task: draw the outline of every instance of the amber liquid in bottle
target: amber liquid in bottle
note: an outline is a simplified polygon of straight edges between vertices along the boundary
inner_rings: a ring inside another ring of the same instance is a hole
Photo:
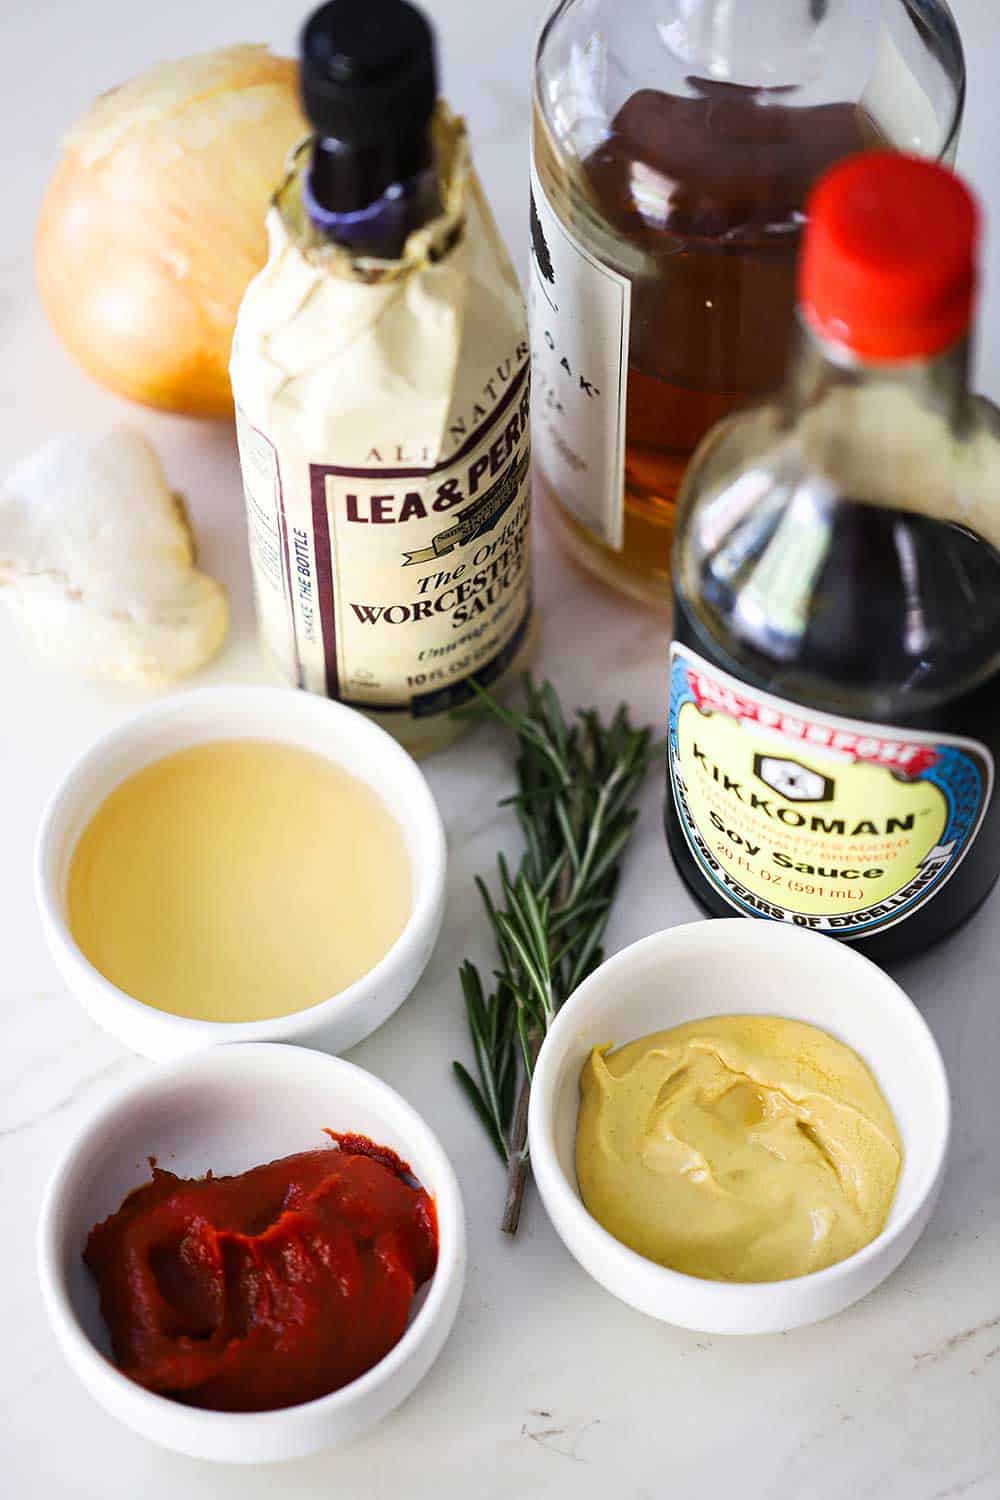
[[[692,98],[646,89],[634,93],[616,114],[609,137],[583,161],[581,183],[564,182],[554,204],[571,230],[597,258],[628,275],[632,285],[626,421],[623,547],[616,552],[579,523],[542,473],[538,475],[570,554],[613,585],[649,603],[664,605],[669,597],[669,561],[679,488],[689,457],[706,430],[737,407],[778,386],[786,368],[793,328],[796,268],[805,199],[812,183],[827,167],[848,154],[882,142],[874,122],[853,102],[800,108],[782,103],[782,89],[759,90],[691,78]],[[561,175],[546,126],[536,114],[535,150],[542,181],[558,190]]]

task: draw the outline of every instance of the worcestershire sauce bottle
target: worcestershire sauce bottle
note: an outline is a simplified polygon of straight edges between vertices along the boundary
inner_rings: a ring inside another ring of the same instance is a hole
[[[453,713],[485,686],[497,694],[518,681],[532,654],[534,638],[530,554],[530,372],[525,310],[517,277],[473,167],[465,125],[438,96],[434,38],[426,17],[407,0],[327,0],[305,24],[301,53],[301,99],[315,133],[296,150],[268,214],[269,259],[246,291],[238,316],[231,365],[259,630],[266,654],[289,683],[363,710],[416,754],[442,748],[470,726]]]
[[[667,829],[672,855],[691,892],[712,915],[741,914],[803,926],[849,941],[880,962],[920,952],[966,919],[987,896],[1000,870],[1000,808],[994,793],[1000,719],[1000,412],[968,391],[969,336],[976,278],[977,208],[961,181],[941,167],[899,154],[870,151],[829,171],[812,195],[800,273],[799,347],[782,400],[725,421],[705,439],[686,478],[674,562],[676,619],[671,655]]]

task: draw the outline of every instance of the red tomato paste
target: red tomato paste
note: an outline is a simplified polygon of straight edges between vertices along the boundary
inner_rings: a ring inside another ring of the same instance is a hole
[[[114,1215],[92,1229],[83,1257],[99,1286],[101,1306],[120,1368],[140,1385],[194,1406],[231,1411],[267,1410],[301,1403],[339,1389],[375,1365],[402,1337],[415,1291],[434,1273],[437,1255],[435,1204],[396,1155],[359,1136],[333,1135],[339,1146],[286,1157],[233,1177],[185,1179],[154,1167],[152,1181],[131,1192]]]

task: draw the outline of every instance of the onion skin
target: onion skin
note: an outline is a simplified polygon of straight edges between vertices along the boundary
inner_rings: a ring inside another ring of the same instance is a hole
[[[297,99],[297,65],[258,46],[242,45],[158,66],[99,98],[71,132],[42,205],[35,247],[36,276],[45,312],[65,347],[96,380],[121,395],[151,406],[198,416],[225,417],[233,414],[228,365],[238,306],[246,287],[268,256],[265,219],[270,197],[282,179],[287,154],[308,130]]]

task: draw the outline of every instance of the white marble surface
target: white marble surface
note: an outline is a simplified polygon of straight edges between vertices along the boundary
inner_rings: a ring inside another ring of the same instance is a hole
[[[429,765],[448,822],[452,871],[445,933],[424,982],[399,1014],[351,1056],[395,1084],[427,1117],[453,1155],[466,1197],[472,1242],[468,1288],[455,1333],[431,1376],[403,1409],[350,1448],[275,1470],[228,1471],[163,1453],[118,1427],[83,1391],[59,1356],[42,1315],[34,1274],[34,1228],[40,1193],[55,1156],[86,1110],[145,1066],[92,1026],[59,981],[43,946],[32,903],[29,858],[43,799],[76,751],[134,707],[135,697],[66,680],[25,659],[0,616],[0,995],[6,1038],[0,1052],[0,1175],[4,1204],[0,1259],[0,1493],[14,1500],[265,1497],[512,1497],[685,1495],[929,1500],[1000,1495],[1000,1258],[998,892],[961,935],[897,975],[923,1008],[944,1052],[957,1103],[954,1152],[940,1208],[917,1251],[883,1289],[834,1322],[785,1336],[741,1341],[698,1337],[647,1321],[604,1294],[569,1259],[531,1195],[516,1244],[497,1234],[500,1170],[448,1074],[449,1058],[467,1050],[454,971],[462,954],[488,958],[487,936],[470,879],[512,835],[493,805],[510,780],[504,756],[485,733]],[[301,9],[293,0],[184,0],[142,8],[116,0],[2,0],[5,235],[0,252],[0,459],[3,465],[55,428],[137,421],[161,447],[172,482],[191,498],[208,567],[224,576],[235,600],[235,630],[210,679],[258,681],[237,468],[229,431],[125,408],[77,372],[46,327],[32,286],[30,237],[60,133],[93,95],[158,57],[249,38],[291,48]],[[442,26],[448,95],[470,116],[485,180],[518,258],[525,257],[525,155],[529,57],[541,0],[428,0]],[[587,586],[542,544],[538,583],[544,620],[543,664],[570,703],[630,701],[639,717],[662,717],[665,643],[661,625]],[[609,941],[613,946],[696,915],[669,864],[660,826],[661,787],[651,783]],[[1000,111],[991,0],[956,0],[970,59],[971,97],[960,160],[1000,220],[996,158]],[[994,234],[981,362],[983,387],[1000,395],[1000,239]]]

